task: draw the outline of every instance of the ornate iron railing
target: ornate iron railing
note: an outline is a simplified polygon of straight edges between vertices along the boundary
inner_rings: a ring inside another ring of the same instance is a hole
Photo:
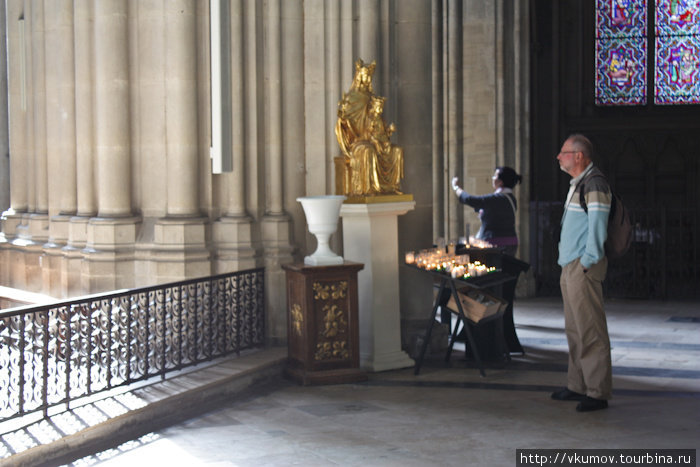
[[[700,219],[693,209],[660,206],[630,209],[631,221],[635,227],[630,251],[621,258],[610,261],[604,288],[605,296],[612,297],[665,299],[670,297],[681,298],[695,298],[700,296],[700,288],[696,287],[700,280]],[[563,209],[563,202],[531,202],[531,245],[530,258],[537,285],[538,296],[558,295],[560,269],[557,264],[559,224]]]
[[[244,271],[149,287],[95,295],[48,305],[23,307],[0,311],[0,422],[42,410],[45,417],[49,408],[114,388],[158,376],[164,379],[167,373],[233,353],[264,345],[264,269],[252,269]]]

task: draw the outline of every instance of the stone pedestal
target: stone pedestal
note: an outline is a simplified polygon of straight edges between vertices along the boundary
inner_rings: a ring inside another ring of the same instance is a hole
[[[358,275],[360,339],[360,364],[362,368],[373,371],[381,371],[414,366],[414,362],[401,348],[398,236],[398,217],[415,208],[415,201],[359,204],[344,204],[341,209],[341,215],[343,227],[343,256],[348,260],[364,263],[365,267]]]
[[[364,265],[345,261],[343,265],[312,266],[301,263],[290,264],[281,266],[286,272],[288,339],[288,361],[285,374],[303,384],[323,384],[357,382],[367,380],[367,374],[359,369],[358,312],[357,273]]]

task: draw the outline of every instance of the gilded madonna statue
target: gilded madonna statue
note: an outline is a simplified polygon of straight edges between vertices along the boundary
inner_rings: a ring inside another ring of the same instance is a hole
[[[372,88],[372,76],[377,63],[365,64],[361,59],[355,63],[355,74],[349,91],[343,95],[338,105],[338,118],[335,128],[335,132],[342,155],[336,158],[336,193],[351,196],[400,195],[400,181],[404,176],[404,162],[403,149],[391,143],[390,137],[395,130],[394,124],[387,125],[383,116],[385,98],[375,95]]]

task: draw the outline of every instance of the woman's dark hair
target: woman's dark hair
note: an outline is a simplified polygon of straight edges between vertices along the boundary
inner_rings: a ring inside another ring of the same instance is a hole
[[[522,179],[521,175],[517,174],[514,169],[506,166],[500,166],[495,168],[498,172],[498,179],[502,181],[504,186],[507,188],[514,188],[517,183],[521,183]]]

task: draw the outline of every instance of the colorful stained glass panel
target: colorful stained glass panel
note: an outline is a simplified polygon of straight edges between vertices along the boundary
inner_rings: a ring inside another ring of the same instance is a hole
[[[595,99],[597,105],[646,105],[647,73],[647,60],[646,43],[637,38],[621,38],[619,39],[598,39],[596,46],[596,82]]]
[[[656,0],[655,19],[655,28],[657,36],[672,35],[695,35],[700,34],[700,6],[698,0]]]
[[[645,105],[647,96],[647,0],[596,0],[596,52],[595,101],[596,105]]]
[[[656,35],[655,47],[654,102],[661,105],[682,104],[700,104],[700,2],[696,0],[657,0],[655,13]]]
[[[596,0],[596,37],[616,37],[647,36],[647,0]]]
[[[665,36],[656,38],[655,103],[660,105],[679,104],[700,104],[700,39],[696,36]]]

